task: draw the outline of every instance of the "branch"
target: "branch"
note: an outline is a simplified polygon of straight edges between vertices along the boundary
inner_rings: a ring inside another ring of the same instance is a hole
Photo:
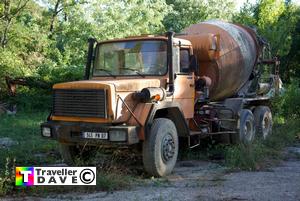
[[[27,5],[30,0],[19,0],[18,4],[15,11],[11,13],[12,17],[11,15],[11,19],[16,18],[20,13]],[[24,2],[23,4],[21,3]]]
[[[55,11],[55,15],[58,15],[63,9],[63,7],[59,9],[60,10]]]

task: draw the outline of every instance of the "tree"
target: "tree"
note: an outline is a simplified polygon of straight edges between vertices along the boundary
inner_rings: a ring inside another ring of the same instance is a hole
[[[9,76],[16,77],[20,76],[31,75],[35,73],[38,65],[41,63],[44,58],[43,53],[48,43],[39,24],[39,17],[42,13],[41,8],[31,1],[7,1],[3,1],[1,12],[0,27],[1,36],[0,59],[0,78],[0,89],[4,90],[5,88],[4,76]]]
[[[204,1],[196,0],[166,0],[167,4],[171,6],[172,8],[171,12],[164,18],[163,23],[166,29],[168,30],[172,30],[176,32],[180,32],[183,29],[192,24],[197,23],[206,19],[208,15],[205,11],[205,5]]]
[[[232,18],[235,12],[236,12],[235,7],[235,1],[231,0],[221,0],[223,1],[217,0],[208,0],[206,5],[204,6],[206,7],[205,11],[207,14],[206,20],[207,19],[218,19],[231,21]]]
[[[101,1],[96,1],[90,5],[92,5],[88,10],[92,13],[91,18],[94,25],[95,37],[99,39],[104,39],[120,37],[124,37],[130,35],[135,35],[151,33],[158,33],[164,31],[164,27],[162,23],[163,19],[169,11],[170,7],[166,4],[164,0],[125,0],[113,1],[103,0]]]
[[[300,7],[298,6],[295,11],[294,16],[298,16],[297,18],[297,22],[295,26],[295,28],[291,33],[291,44],[290,49],[287,55],[283,57],[282,56],[281,62],[283,67],[281,71],[282,73],[282,77],[287,81],[291,81],[291,79],[296,78],[300,79],[300,62],[299,64],[300,58],[300,48],[299,50],[300,44]]]
[[[296,23],[298,18],[300,18],[296,15],[296,7],[290,2],[286,2],[283,0],[261,0],[252,6],[248,1],[244,6],[238,14],[234,17],[234,21],[238,23],[245,24],[250,26],[254,26],[258,29],[259,34],[266,38],[270,43],[272,47],[272,53],[275,55],[283,56],[289,53],[291,42],[291,34],[295,28]]]
[[[0,44],[3,49],[7,44],[9,39],[8,37],[10,29],[15,20],[25,8],[29,0],[20,0],[17,2],[10,0],[3,0],[0,5],[1,5],[2,9],[1,7],[2,13],[1,11],[0,15],[1,33]]]
[[[210,0],[206,1],[196,0],[166,0],[166,3],[172,7],[172,9],[164,19],[163,23],[167,30],[171,29],[176,32],[180,32],[185,28],[192,24],[199,23],[199,22],[211,19],[231,20],[232,16],[235,11],[235,6],[233,0],[225,0],[221,1],[217,0]]]
[[[58,19],[60,16],[60,20],[62,20],[67,21],[68,17],[69,14],[72,9],[78,5],[86,3],[84,0],[42,0],[43,4],[46,5],[49,10],[48,11],[49,17],[50,15],[49,30],[49,37],[51,38],[54,33],[55,29],[55,23]]]

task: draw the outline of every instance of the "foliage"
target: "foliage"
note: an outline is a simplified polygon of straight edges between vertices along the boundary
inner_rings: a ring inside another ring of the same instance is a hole
[[[180,32],[183,29],[191,24],[193,24],[205,19],[207,16],[205,12],[205,8],[204,3],[203,1],[195,0],[190,1],[188,0],[180,1],[182,0],[167,0],[166,3],[172,7],[172,11],[165,17],[163,23],[167,30],[172,30],[176,32]]]
[[[166,14],[169,12],[170,8],[165,2],[164,0],[147,0],[143,1],[137,0],[129,0],[115,1],[103,0],[99,6],[99,1],[95,1],[91,6],[95,9],[88,9],[92,11],[92,19],[94,19],[94,27],[98,27],[95,30],[96,38],[102,39],[115,38],[125,37],[131,35],[149,34],[158,33],[164,30],[163,26],[162,21]]]
[[[281,58],[281,63],[282,63],[280,71],[281,72],[281,76],[285,81],[289,81],[294,78],[299,78],[300,76],[300,65],[299,61],[300,55],[300,48],[299,50],[300,42],[300,22],[299,18],[300,14],[300,7],[298,6],[295,11],[294,16],[297,16],[298,18],[295,29],[292,31],[291,36],[292,41],[291,42],[291,47],[289,53],[285,56]]]
[[[172,7],[172,9],[169,14],[165,17],[163,22],[166,29],[168,30],[172,30],[176,32],[180,32],[185,28],[192,24],[198,23],[205,20],[214,19],[231,20],[235,8],[233,0],[226,0],[222,1],[214,0],[207,1],[193,0],[192,1],[188,0],[166,0],[166,3]]]
[[[50,91],[39,89],[23,87],[19,87],[17,95],[13,97],[8,97],[7,101],[11,106],[16,105],[17,111],[18,112],[36,112],[47,111],[51,111],[52,103],[51,95],[52,95]]]
[[[299,57],[296,56],[299,55],[299,48],[296,48],[300,45],[299,36],[300,7],[292,3],[292,1],[274,0],[258,0],[256,4],[252,4],[247,1],[238,13],[233,17],[233,21],[239,23],[244,24],[257,29],[258,33],[263,37],[270,43],[271,47],[271,51],[273,56],[279,56],[280,60],[282,61],[282,65],[280,67],[280,71],[283,75],[282,77],[285,82],[289,82],[294,75],[298,72],[300,67],[299,62]]]
[[[294,80],[287,88],[283,97],[282,96],[278,103],[278,111],[279,115],[281,115],[286,119],[299,119],[300,117],[300,87],[299,83],[300,84],[298,80]]]

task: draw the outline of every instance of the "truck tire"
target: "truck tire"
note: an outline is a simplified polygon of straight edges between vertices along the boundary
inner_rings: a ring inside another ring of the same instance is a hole
[[[240,125],[238,131],[239,142],[244,144],[247,145],[252,143],[254,139],[255,135],[255,128],[254,117],[251,111],[251,110],[246,109],[242,109],[240,113]]]
[[[254,116],[256,131],[257,136],[264,140],[268,138],[267,137],[271,135],[272,131],[273,122],[272,119],[272,114],[270,108],[266,106],[259,106],[254,109]]]
[[[178,137],[176,128],[174,123],[170,120],[166,118],[156,118],[153,122],[150,132],[148,136],[145,140],[143,144],[143,160],[144,168],[151,176],[155,176],[159,177],[167,175],[171,173],[176,163],[177,159],[179,146],[178,143]]]

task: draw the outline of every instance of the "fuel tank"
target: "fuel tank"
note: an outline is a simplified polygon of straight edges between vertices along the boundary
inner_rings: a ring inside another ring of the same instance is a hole
[[[248,27],[241,25],[229,23],[218,20],[210,20],[212,21],[207,21],[197,24],[195,24],[183,30],[184,35],[178,37],[189,40],[193,46],[193,51],[198,61],[199,69],[197,69],[198,75],[208,77],[211,79],[211,83],[209,87],[209,96],[210,100],[215,101],[222,100],[228,97],[232,97],[239,93],[241,89],[249,79],[256,65],[261,48],[258,41],[255,31]]]

